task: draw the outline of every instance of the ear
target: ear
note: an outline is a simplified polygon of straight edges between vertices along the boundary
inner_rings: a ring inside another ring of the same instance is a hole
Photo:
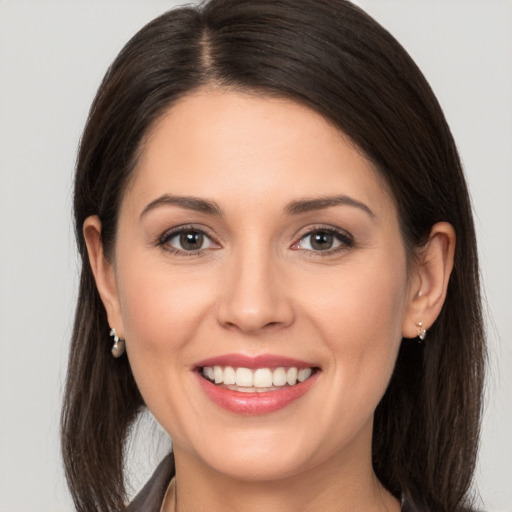
[[[115,276],[114,264],[105,258],[101,235],[102,224],[98,216],[90,216],[84,221],[83,228],[83,232],[86,244],[90,264],[95,280],[98,291],[107,313],[108,320],[110,327],[115,328],[119,338],[124,339],[124,328],[122,317]]]
[[[404,320],[402,331],[405,338],[414,338],[418,336],[418,322],[422,322],[422,328],[428,330],[436,320],[445,301],[449,280],[453,266],[456,238],[455,232],[451,224],[444,222],[438,222],[432,228],[427,243],[417,250],[416,259],[411,277],[411,287],[409,301]]]

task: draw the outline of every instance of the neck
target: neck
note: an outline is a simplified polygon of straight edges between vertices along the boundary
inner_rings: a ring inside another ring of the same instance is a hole
[[[163,509],[167,512],[197,512],[205,510],[212,512],[238,511],[243,512],[311,512],[320,510],[327,512],[400,512],[400,503],[380,484],[373,471],[370,454],[352,459],[344,454],[340,457],[335,456],[324,464],[287,477],[269,481],[239,479],[217,472],[186,452],[175,446],[176,474],[176,486],[169,495]]]

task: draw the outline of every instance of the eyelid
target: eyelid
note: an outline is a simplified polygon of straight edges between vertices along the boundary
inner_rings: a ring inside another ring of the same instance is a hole
[[[300,250],[317,255],[324,256],[331,255],[340,251],[346,250],[354,245],[354,237],[347,231],[337,227],[329,225],[315,225],[313,226],[309,226],[297,237],[296,241],[292,244],[291,249]],[[331,234],[340,241],[340,245],[332,249],[327,249],[322,251],[311,249],[304,249],[297,246],[303,239],[318,232],[327,232]]]
[[[218,237],[212,234],[210,229],[205,226],[199,226],[196,224],[186,224],[175,226],[167,230],[157,238],[155,245],[161,247],[167,251],[177,255],[191,256],[200,254],[208,251],[222,248],[222,244],[217,241]],[[330,225],[321,224],[305,227],[300,234],[296,236],[296,241],[289,247],[293,250],[300,250],[314,255],[325,256],[331,255],[341,251],[346,250],[354,245],[354,238],[349,232],[341,228]],[[211,247],[194,250],[186,250],[177,248],[166,244],[175,237],[187,231],[194,231],[200,233],[210,241]],[[299,246],[300,242],[306,237],[311,236],[318,232],[326,232],[331,234],[340,242],[338,246],[330,249],[321,250],[309,249],[305,249]]]
[[[191,256],[199,254],[212,249],[217,249],[221,247],[220,243],[216,239],[211,233],[211,231],[205,227],[192,224],[187,224],[176,226],[167,230],[157,238],[155,245],[161,247],[165,250],[174,254],[179,255]],[[208,239],[213,247],[209,247],[196,250],[192,250],[188,251],[167,245],[169,241],[185,232],[188,232],[193,231],[201,234]]]

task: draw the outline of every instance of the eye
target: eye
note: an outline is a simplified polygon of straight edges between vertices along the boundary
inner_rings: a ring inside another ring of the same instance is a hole
[[[353,245],[353,239],[347,234],[331,228],[330,229],[323,228],[310,231],[301,237],[299,241],[291,248],[319,252],[334,252],[338,249],[349,247]]]
[[[184,253],[195,254],[203,250],[212,248],[216,246],[209,236],[202,231],[194,228],[181,228],[181,229],[173,231],[162,236],[159,242],[160,245],[173,252],[178,253]]]

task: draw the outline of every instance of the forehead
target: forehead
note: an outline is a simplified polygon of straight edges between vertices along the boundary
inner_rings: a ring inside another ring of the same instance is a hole
[[[331,195],[335,192],[356,194],[358,200],[388,203],[391,199],[383,179],[370,162],[347,136],[317,112],[291,100],[223,90],[202,90],[182,98],[164,113],[153,125],[142,143],[138,164],[129,188],[148,201],[156,194],[166,193],[192,195],[224,196],[230,193],[248,203],[252,201],[261,202],[268,197],[293,199],[299,196]]]

